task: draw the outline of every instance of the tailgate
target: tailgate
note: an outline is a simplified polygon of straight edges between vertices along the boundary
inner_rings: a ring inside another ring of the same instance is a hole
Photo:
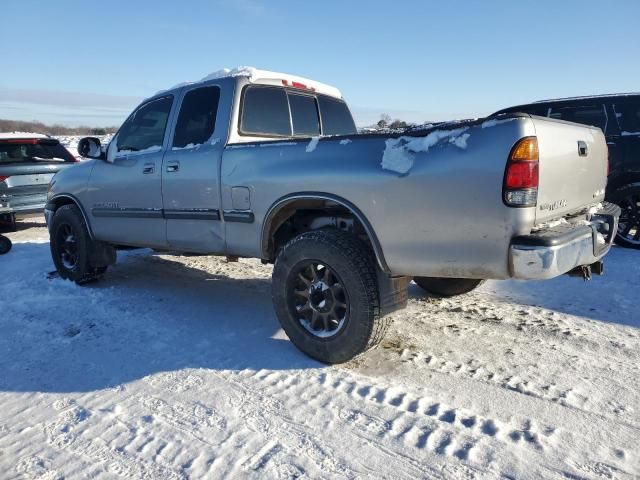
[[[607,181],[608,155],[605,137],[600,129],[574,123],[534,116],[533,118],[539,147],[539,180],[538,197],[535,223],[540,224],[578,211],[602,201]]]

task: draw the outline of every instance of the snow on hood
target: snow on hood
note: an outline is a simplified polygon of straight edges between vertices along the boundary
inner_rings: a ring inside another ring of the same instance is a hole
[[[401,174],[405,174],[412,168],[414,161],[415,153],[422,152],[428,152],[430,148],[442,141],[447,140],[449,144],[452,144],[461,149],[466,149],[468,139],[471,135],[465,132],[470,127],[463,127],[451,130],[436,130],[422,137],[413,137],[403,136],[386,140],[381,165],[383,169],[393,171]]]

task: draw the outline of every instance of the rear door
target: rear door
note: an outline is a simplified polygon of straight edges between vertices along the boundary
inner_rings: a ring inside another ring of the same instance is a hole
[[[629,100],[624,98],[616,99],[612,105],[612,109],[616,118],[618,129],[612,130],[609,140],[610,147],[612,173],[619,173],[625,171],[629,171],[640,172],[640,99],[636,97]]]
[[[109,145],[108,161],[96,161],[89,182],[89,189],[91,201],[91,223],[94,233],[98,239],[118,244],[137,246],[166,247],[165,221],[162,214],[161,169],[164,150],[168,141],[166,133],[174,101],[172,94],[143,103],[126,121]]]
[[[190,251],[217,253],[223,253],[225,246],[223,225],[221,221],[219,176],[222,153],[227,130],[225,123],[218,114],[221,91],[218,85],[205,85],[186,90],[182,99],[171,143],[164,157],[162,168],[162,183],[164,215],[166,219],[166,236],[169,247]]]
[[[56,139],[42,138],[11,138],[9,139],[0,139],[0,210],[19,211],[29,211],[42,210],[46,201],[47,189],[49,182],[55,173],[74,164],[76,159]]]

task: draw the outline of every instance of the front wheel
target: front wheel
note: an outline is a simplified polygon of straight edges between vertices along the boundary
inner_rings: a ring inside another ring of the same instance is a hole
[[[451,297],[467,293],[473,290],[482,284],[485,280],[472,279],[450,278],[426,277],[414,277],[414,282],[424,290],[432,294],[443,297]]]
[[[640,249],[640,183],[621,186],[611,194],[610,200],[621,208],[617,234],[615,240],[618,245],[628,248]]]
[[[92,241],[90,237],[83,216],[76,205],[64,205],[57,210],[53,218],[50,230],[50,247],[53,261],[61,278],[68,279],[80,284],[86,283],[97,279],[106,272],[106,267],[97,267],[91,264],[91,255]]]
[[[275,310],[281,325],[288,337],[298,348],[311,357],[326,363],[332,364],[345,362],[379,343],[389,325],[389,318],[380,318],[380,311],[375,262],[369,248],[357,238],[344,232],[329,230],[321,230],[303,233],[287,243],[277,256],[272,277],[272,295]]]

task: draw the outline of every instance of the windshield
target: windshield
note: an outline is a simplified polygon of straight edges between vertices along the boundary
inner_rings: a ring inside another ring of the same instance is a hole
[[[64,147],[56,140],[42,139],[44,140],[18,140],[4,141],[0,140],[0,164],[31,163],[39,162],[58,163],[74,163],[75,159],[68,150]]]

